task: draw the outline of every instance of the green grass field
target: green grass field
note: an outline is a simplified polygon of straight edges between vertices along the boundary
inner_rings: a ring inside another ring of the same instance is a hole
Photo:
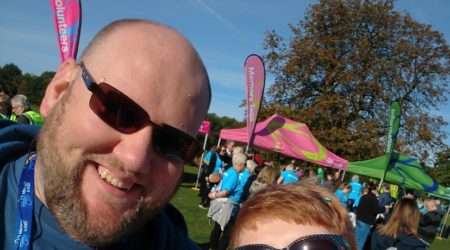
[[[207,249],[210,231],[212,230],[212,224],[209,223],[207,216],[207,210],[199,208],[198,206],[200,199],[198,195],[198,191],[194,190],[198,169],[190,166],[186,166],[182,184],[176,196],[172,199],[171,203],[179,209],[183,214],[188,226],[190,238],[199,244],[203,249]],[[432,250],[445,250],[450,249],[450,239],[442,239],[436,238],[429,249]],[[450,220],[448,220],[446,224],[450,224]]]

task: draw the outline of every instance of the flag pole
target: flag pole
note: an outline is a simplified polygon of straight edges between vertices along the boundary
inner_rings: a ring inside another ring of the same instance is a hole
[[[198,172],[196,180],[196,183],[194,188],[191,189],[195,190],[199,190],[198,185],[201,171],[202,171],[203,160],[205,153],[204,153],[206,148],[206,144],[209,133],[206,133],[206,135],[204,141],[203,148],[203,152],[200,158]]]
[[[388,123],[389,125],[388,130],[386,135],[385,160],[385,167],[378,189],[380,189],[382,184],[385,180],[386,174],[389,169],[390,163],[392,156],[393,151],[396,141],[397,138],[400,121],[401,112],[400,109],[400,105],[398,102],[394,101],[391,105],[388,114]]]

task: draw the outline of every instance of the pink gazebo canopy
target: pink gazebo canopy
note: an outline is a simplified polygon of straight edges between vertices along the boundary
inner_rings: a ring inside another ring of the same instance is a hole
[[[264,121],[257,124],[254,134],[252,145],[266,150],[276,152],[298,159],[315,163],[324,166],[344,170],[348,167],[348,161],[334,154],[328,150],[322,145],[317,140],[312,134],[306,124],[290,120],[281,116],[275,114]],[[230,140],[247,143],[247,127],[234,129],[222,129],[220,133],[220,138]]]

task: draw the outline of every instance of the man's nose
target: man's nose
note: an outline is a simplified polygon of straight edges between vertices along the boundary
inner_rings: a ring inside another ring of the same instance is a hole
[[[152,161],[156,158],[156,154],[153,149],[152,142],[153,134],[154,130],[149,126],[147,126],[131,134],[121,134],[121,141],[115,146],[114,150],[114,154],[118,159],[122,161],[126,170],[134,173],[145,174],[149,172],[152,164]]]

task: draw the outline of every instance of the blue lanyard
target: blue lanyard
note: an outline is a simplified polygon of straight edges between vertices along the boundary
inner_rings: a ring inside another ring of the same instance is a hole
[[[22,171],[20,181],[18,187],[18,197],[16,211],[15,236],[14,241],[15,245],[15,249],[26,250],[30,248],[31,235],[32,227],[33,203],[34,199],[34,171],[36,158],[36,154],[33,154],[27,161],[23,170]]]

